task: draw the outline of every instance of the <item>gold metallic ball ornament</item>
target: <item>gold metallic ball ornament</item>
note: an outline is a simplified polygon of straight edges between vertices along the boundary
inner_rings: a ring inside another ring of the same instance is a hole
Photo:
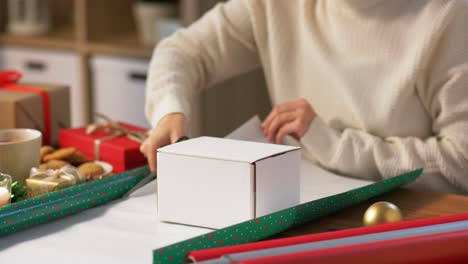
[[[363,218],[363,222],[365,226],[377,225],[377,224],[397,222],[402,220],[403,218],[402,214],[399,208],[395,205],[389,202],[378,202],[371,205],[366,211]]]

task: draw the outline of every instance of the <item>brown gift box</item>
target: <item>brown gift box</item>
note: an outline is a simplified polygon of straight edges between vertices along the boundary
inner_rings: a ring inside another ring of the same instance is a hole
[[[0,120],[0,129],[23,128],[30,128],[44,132],[44,124],[43,101],[39,94],[15,91],[0,88]],[[15,84],[24,86],[35,87],[47,91],[50,101],[51,138],[50,141],[52,145],[58,145],[58,131],[62,128],[68,128],[70,125],[70,92],[68,87],[63,85],[41,84]]]

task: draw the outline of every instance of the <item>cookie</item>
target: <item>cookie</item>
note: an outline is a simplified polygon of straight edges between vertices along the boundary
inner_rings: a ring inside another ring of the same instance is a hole
[[[76,152],[76,149],[71,147],[69,148],[65,148],[57,150],[52,153],[45,156],[43,160],[46,162],[50,161],[51,160],[62,160],[66,159]]]
[[[84,154],[82,152],[76,151],[76,152],[72,154],[66,158],[64,158],[64,160],[75,166],[78,166],[88,161]]]
[[[51,160],[46,163],[41,164],[39,167],[40,170],[46,170],[51,169],[56,170],[68,165],[70,165],[68,162],[60,160]]]
[[[45,145],[47,146],[42,146],[40,149],[40,156],[41,162],[45,156],[50,154],[54,152],[56,150],[53,147],[49,146]]]
[[[47,165],[48,169],[59,169],[65,166],[70,165],[68,162],[61,160],[51,160],[47,162]]]
[[[100,165],[96,163],[92,162],[88,162],[83,164],[78,167],[78,171],[82,174],[89,180],[93,180],[98,178],[104,174],[105,172],[104,168]]]

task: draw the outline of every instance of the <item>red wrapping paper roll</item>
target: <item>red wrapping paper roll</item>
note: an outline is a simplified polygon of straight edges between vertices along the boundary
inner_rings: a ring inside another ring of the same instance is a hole
[[[395,263],[423,263],[427,264],[446,263],[468,263],[468,230],[413,237],[385,241],[366,243],[356,245],[331,248],[291,254],[238,261],[232,263],[241,264],[276,264],[293,263],[297,264],[308,263],[312,263],[316,264],[323,263],[329,264],[348,263],[357,263],[361,264],[372,263],[386,264]]]
[[[197,261],[201,261],[219,258],[224,255],[243,252],[279,247],[288,246],[319,241],[369,234],[383,232],[419,227],[468,220],[468,213],[462,213],[464,214],[459,214],[415,220],[393,223],[379,225],[367,227],[349,229],[345,230],[307,235],[295,237],[264,241],[246,244],[196,251],[191,252],[188,254],[189,258]]]

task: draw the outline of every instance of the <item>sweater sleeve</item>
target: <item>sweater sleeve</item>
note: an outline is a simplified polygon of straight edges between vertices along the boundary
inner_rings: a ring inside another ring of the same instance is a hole
[[[222,80],[254,69],[259,66],[259,61],[256,44],[254,38],[248,3],[249,0],[234,0],[216,6],[199,20],[187,28],[179,31],[172,36],[162,41],[155,49],[150,64],[146,89],[146,100],[145,113],[151,125],[155,127],[161,118],[167,114],[178,112],[184,113],[190,120],[190,100],[196,92],[205,87]]]
[[[441,190],[440,185],[444,184],[464,193],[468,193],[468,49],[466,45],[468,41],[468,32],[466,28],[468,12],[465,8],[460,8],[450,20],[436,42],[431,56],[417,81],[415,91],[432,119],[432,136],[424,139],[412,137],[392,137],[384,138],[356,129],[337,130],[329,126],[318,116],[312,123],[301,142],[310,158],[315,160],[326,168],[351,176],[375,180],[390,177],[411,170],[423,167],[426,173],[419,179],[423,186]]]

